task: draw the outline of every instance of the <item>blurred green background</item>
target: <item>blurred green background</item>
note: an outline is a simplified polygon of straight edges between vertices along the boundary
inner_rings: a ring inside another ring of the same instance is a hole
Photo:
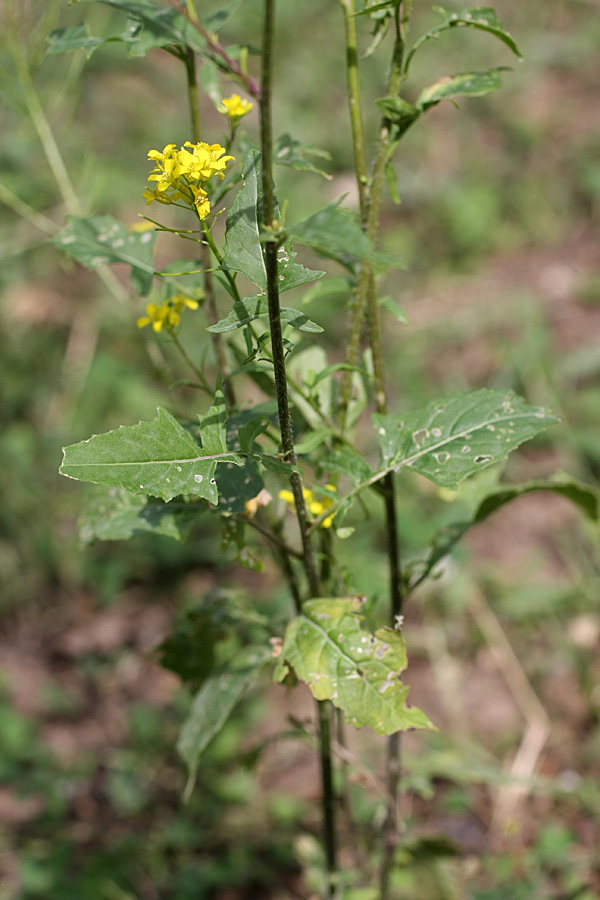
[[[69,212],[111,214],[130,226],[145,209],[146,150],[188,139],[183,67],[163,51],[130,60],[121,45],[106,44],[93,55],[43,56],[50,30],[86,19],[96,35],[125,18],[99,4],[3,0],[0,10],[0,305],[0,469],[4,475],[0,529],[0,899],[131,900],[310,896],[313,846],[295,839],[316,833],[318,787],[309,747],[270,740],[286,723],[285,702],[275,689],[248,699],[208,751],[191,802],[182,804],[185,774],[173,748],[191,696],[158,664],[156,650],[178,610],[210,590],[243,591],[261,611],[285,615],[288,603],[271,567],[261,576],[231,567],[211,519],[200,525],[186,544],[148,538],[81,547],[76,527],[85,487],[57,476],[61,446],[153,415],[158,404],[186,415],[205,401],[169,384],[183,373],[168,340],[135,328],[144,303],[130,293],[126,272],[91,274],[60,255],[50,240]],[[511,388],[560,414],[563,423],[511,458],[505,477],[521,481],[563,470],[595,486],[600,466],[600,277],[598,235],[600,204],[599,5],[591,0],[499,0],[495,8],[525,55],[521,64],[491,36],[462,30],[433,41],[416,57],[405,97],[446,74],[506,64],[503,90],[482,99],[438,106],[407,135],[395,160],[402,205],[385,200],[381,243],[407,260],[407,270],[386,275],[385,291],[405,309],[410,323],[384,322],[392,410],[419,406],[443,391],[484,387]],[[600,705],[600,550],[597,530],[560,498],[542,494],[524,498],[475,530],[435,583],[415,597],[407,611],[411,696],[440,725],[440,736],[406,739],[406,871],[397,876],[396,895],[407,900],[558,898],[592,899],[600,895],[599,709]],[[331,181],[281,168],[277,188],[293,222],[344,193],[355,204],[340,11],[335,0],[279,1],[275,129],[331,152]],[[449,504],[422,480],[401,482],[401,533],[408,558],[420,552],[438,525],[457,518],[461,500]],[[344,547],[351,588],[376,599],[384,592],[383,533],[375,504],[371,524]],[[363,97],[368,134],[378,127],[374,99],[383,95],[389,47],[386,43],[363,64]],[[225,25],[223,41],[260,43],[259,0],[245,0]],[[315,302],[330,358],[339,360],[345,314],[332,300]],[[351,839],[368,854],[368,830],[381,808],[353,786],[359,833]],[[203,108],[206,139],[221,141],[224,122],[205,97]],[[185,343],[198,353],[205,342],[204,320],[191,316]],[[414,34],[437,23],[428,3],[415,2]],[[381,748],[361,733],[352,740],[378,770]],[[511,768],[530,780],[522,797],[503,775]],[[74,189],[61,181],[54,139]],[[256,140],[256,112],[241,126]],[[173,244],[159,244],[159,259],[173,258]],[[442,833],[453,845],[425,840]],[[371,41],[364,22],[360,47]],[[299,715],[311,713],[300,697]]]

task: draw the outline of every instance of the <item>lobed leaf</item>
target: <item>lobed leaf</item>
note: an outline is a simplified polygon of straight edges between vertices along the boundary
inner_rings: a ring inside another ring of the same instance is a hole
[[[309,600],[303,605],[301,614],[288,623],[276,677],[282,681],[290,665],[298,677],[307,683],[317,700],[330,700],[337,707],[344,710],[348,721],[357,728],[367,725],[381,736],[401,730],[434,727],[426,715],[418,709],[406,706],[408,687],[400,681],[400,674],[407,666],[406,648],[401,634],[392,628],[382,628],[371,634],[361,628],[362,618],[359,613],[360,602],[355,598]]]
[[[475,392],[457,393],[442,400],[432,402],[422,409],[402,415],[373,415],[373,421],[378,433],[384,467],[395,469],[407,466],[440,486],[454,488],[465,478],[506,458],[511,451],[559,420],[546,410],[531,406],[511,392],[484,389]]]
[[[131,279],[136,289],[140,294],[145,295],[149,293],[154,273],[153,252],[156,235],[156,231],[131,232],[111,216],[92,215],[88,217],[67,216],[67,226],[53,239],[56,246],[87,268],[94,268],[113,263],[123,263],[131,266]]]
[[[268,299],[265,294],[235,302],[227,317],[205,329],[213,333],[224,333],[233,331],[258,318],[264,318],[269,316]],[[310,320],[303,312],[291,308],[281,307],[280,311],[282,324],[290,325],[304,332],[315,333],[323,332],[323,328]]]
[[[218,424],[211,424],[211,418],[219,415],[210,411],[203,419],[209,423],[201,434],[205,445],[201,448],[169,412],[159,407],[157,417],[151,421],[132,426],[125,426],[101,435],[95,435],[88,440],[64,448],[60,473],[70,478],[100,484],[107,484],[133,492],[149,494],[167,501],[180,494],[196,495],[216,505],[218,498],[217,482],[214,476],[217,463],[223,460],[235,463],[242,463],[234,452],[223,449]]]
[[[88,500],[79,522],[79,532],[81,540],[85,543],[90,543],[95,540],[126,540],[147,533],[169,537],[183,542],[188,536],[194,521],[207,508],[193,503],[167,503],[114,487],[106,488],[98,487]]]

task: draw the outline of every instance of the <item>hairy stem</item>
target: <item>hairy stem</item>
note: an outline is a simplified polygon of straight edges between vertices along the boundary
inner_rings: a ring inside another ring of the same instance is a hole
[[[273,69],[273,53],[275,14],[275,0],[265,0],[264,7],[263,65],[261,89],[260,116],[263,203],[263,229],[272,233],[272,239],[265,241],[265,260],[271,341],[274,374],[283,457],[292,466],[297,467],[290,410],[280,310],[277,253],[280,242],[278,235],[279,224],[275,220],[275,202],[272,167],[273,150],[271,104]],[[328,877],[327,896],[334,896],[337,864],[332,752],[331,747],[331,704],[319,701],[318,706],[321,774],[322,784],[323,835]],[[308,529],[307,513],[300,473],[294,471],[289,475],[302,542],[305,570],[311,598],[320,596],[320,580],[316,557]]]

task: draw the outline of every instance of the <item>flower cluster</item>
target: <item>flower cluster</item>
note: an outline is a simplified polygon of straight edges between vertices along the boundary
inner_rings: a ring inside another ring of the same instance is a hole
[[[234,94],[228,98],[224,98],[218,107],[218,111],[234,121],[246,115],[252,110],[254,105],[252,102],[242,98],[238,94]]]
[[[179,325],[182,312],[186,307],[192,309],[198,309],[199,305],[197,301],[187,297],[183,294],[179,294],[170,298],[161,305],[151,303],[146,306],[146,311],[147,315],[139,318],[137,322],[138,327],[141,328],[151,323],[154,331],[158,333],[164,328],[167,330],[171,330]]]
[[[166,204],[171,204],[180,200],[184,203],[195,207],[201,220],[210,213],[210,202],[204,186],[214,175],[223,179],[227,163],[235,157],[225,154],[225,148],[217,144],[210,145],[203,142],[196,143],[186,142],[178,151],[175,144],[168,144],[162,151],[150,150],[147,157],[156,164],[147,180],[154,183],[153,189],[148,188],[143,195],[149,204],[154,200]]]
[[[317,498],[311,490],[303,488],[303,495],[310,513],[314,518],[318,518],[330,508],[334,503],[333,497],[325,496]],[[295,505],[293,493],[288,490],[283,490],[279,492],[279,497],[285,501],[291,510],[295,510]],[[330,528],[333,521],[334,514],[325,518],[321,524],[322,528]],[[336,488],[330,484],[326,484],[325,489],[332,493],[336,493]]]

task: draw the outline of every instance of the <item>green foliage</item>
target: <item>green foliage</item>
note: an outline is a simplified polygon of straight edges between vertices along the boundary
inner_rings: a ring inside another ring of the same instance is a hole
[[[356,355],[346,358],[339,344],[340,330],[357,305],[362,275],[376,269],[377,279],[370,282],[368,301],[405,323],[406,317],[395,297],[417,295],[424,287],[418,280],[420,270],[431,268],[435,286],[435,260],[452,254],[469,264],[484,241],[498,241],[504,217],[514,223],[512,203],[520,216],[526,186],[522,186],[508,162],[506,176],[519,186],[503,191],[491,183],[480,152],[469,155],[461,144],[457,158],[466,182],[460,188],[443,186],[446,171],[424,178],[419,165],[432,156],[422,132],[411,133],[401,175],[403,206],[398,226],[398,239],[366,235],[356,214],[341,208],[341,199],[324,206],[323,187],[305,187],[304,174],[330,178],[320,165],[329,155],[316,149],[316,144],[345,140],[344,129],[333,128],[331,115],[319,115],[304,79],[288,79],[295,101],[281,104],[278,113],[292,132],[285,131],[265,159],[281,166],[283,175],[296,179],[288,212],[287,200],[275,213],[275,221],[265,222],[260,153],[252,147],[252,138],[233,128],[225,141],[239,160],[245,155],[241,188],[239,171],[230,171],[225,180],[209,189],[213,210],[225,199],[228,207],[225,242],[222,250],[218,215],[202,222],[203,233],[195,219],[178,232],[180,210],[168,210],[170,226],[141,234],[128,231],[110,217],[73,217],[53,241],[68,255],[104,278],[106,264],[121,263],[130,266],[133,289],[143,297],[149,293],[155,276],[160,276],[160,295],[165,299],[180,291],[204,303],[209,325],[204,334],[204,322],[157,334],[143,333],[137,347],[120,319],[108,320],[96,336],[80,295],[88,292],[88,281],[76,291],[77,312],[68,309],[56,330],[62,345],[67,346],[61,378],[72,394],[69,409],[76,409],[72,431],[81,435],[83,423],[105,420],[106,430],[122,417],[148,417],[146,394],[133,384],[141,364],[144,338],[160,384],[173,386],[176,396],[160,402],[176,412],[176,417],[160,408],[156,419],[95,436],[65,449],[62,473],[76,479],[99,483],[81,520],[81,534],[85,542],[137,538],[119,575],[112,574],[112,558],[95,547],[89,552],[98,554],[89,570],[100,574],[108,598],[129,578],[150,584],[156,572],[176,604],[178,597],[177,579],[191,566],[208,565],[216,578],[232,556],[243,566],[267,573],[262,581],[246,575],[254,603],[268,604],[275,564],[280,566],[299,611],[287,626],[279,672],[290,685],[294,675],[307,682],[317,699],[330,698],[357,728],[365,724],[381,735],[407,728],[432,726],[424,712],[406,706],[406,688],[398,678],[406,663],[406,650],[399,631],[376,627],[383,620],[379,601],[384,582],[382,546],[394,543],[383,533],[380,510],[383,478],[409,467],[439,486],[455,488],[460,482],[505,459],[511,451],[556,421],[552,415],[503,390],[453,394],[447,390],[472,384],[515,384],[520,392],[543,400],[548,392],[544,378],[532,373],[535,364],[516,359],[522,347],[519,339],[511,374],[481,376],[466,369],[457,374],[449,363],[440,401],[426,402],[440,390],[432,354],[444,355],[454,338],[453,317],[443,315],[443,338],[427,325],[402,332],[402,350],[396,351],[397,332],[391,319],[385,321],[384,342],[390,352],[385,367],[388,381],[401,386],[402,395],[389,397],[389,409],[413,411],[374,416],[375,431],[363,431],[360,418],[371,398],[381,401],[381,387],[373,380],[372,349],[363,350],[373,334],[373,320],[361,322],[363,341]],[[198,691],[191,714],[181,734],[179,748],[193,778],[200,777],[202,803],[221,811],[229,801],[248,796],[251,774],[228,771],[220,783],[211,784],[211,759],[232,753],[230,736],[244,712],[236,706],[271,657],[266,636],[284,632],[279,613],[251,623],[235,610],[234,598],[223,592],[213,604],[192,604],[176,620],[160,651],[162,663]],[[100,19],[104,36],[92,37],[86,25],[72,25],[52,32],[47,53],[53,65],[61,64],[57,54],[83,49],[88,59],[94,54],[92,76],[102,78],[119,48],[140,59],[151,49],[164,49],[179,60],[190,59],[188,51],[196,51],[200,59],[200,85],[217,107],[222,99],[221,72],[238,85],[250,86],[248,70],[259,60],[248,60],[248,44],[226,45],[229,35],[217,34],[234,10],[237,16],[228,26],[237,32],[245,20],[254,28],[253,17],[237,2],[208,13],[203,7],[199,30],[178,11],[162,3],[105,1],[106,11],[129,14],[128,24],[115,27],[113,18]],[[397,520],[402,547],[405,586],[412,590],[432,573],[442,557],[451,552],[467,530],[522,496],[546,490],[570,500],[593,522],[599,515],[596,489],[566,476],[547,481],[529,480],[522,484],[498,484],[483,494],[460,522],[453,506],[444,506],[434,488],[403,478]],[[412,104],[397,95],[397,84],[376,104],[390,132],[384,167],[390,194],[398,203],[400,195],[390,162],[394,148],[410,127],[424,119],[423,113],[445,99],[482,96],[500,87],[500,67],[445,77],[411,94]],[[107,856],[69,886],[64,862],[39,860],[34,849],[25,855],[23,870],[24,897],[46,895],[92,898],[144,892],[132,877],[105,877],[105,871],[126,871],[126,854]],[[269,332],[252,326],[268,315],[267,292],[273,294],[265,262],[265,246],[277,243],[279,291],[307,284],[325,274],[298,266],[293,246],[304,245],[308,251],[341,264],[348,271],[345,278],[324,278],[305,291],[302,303],[319,303],[315,323],[297,308],[280,308],[281,324],[298,330],[285,333],[287,385],[276,373],[274,340]],[[400,896],[452,896],[446,864],[452,854],[447,842],[432,838],[414,840],[409,836],[397,850],[393,889]],[[462,751],[445,762],[426,752],[411,761],[406,784],[430,799],[442,779],[459,784],[505,784],[497,764],[470,765]],[[240,857],[220,847],[202,851],[220,858],[213,874],[200,876],[176,841],[156,852],[157,859],[180,854],[192,874],[168,885],[153,875],[157,891],[176,899],[210,895],[239,876]],[[455,12],[439,9],[443,21],[410,47],[398,82],[402,85],[415,51],[441,34],[456,28],[476,29],[496,37],[515,54],[519,48],[489,6]],[[45,367],[31,407],[12,386],[7,398],[28,428],[33,422],[42,434],[48,421],[61,437],[70,429],[68,412],[57,417],[58,402],[48,385],[55,382],[61,360]],[[124,817],[148,813],[156,798],[149,798],[144,782],[153,779],[146,769],[138,776],[133,765],[111,772],[109,782],[115,808]],[[10,447],[2,457],[3,466],[15,476],[7,487],[9,495],[24,491],[39,461],[18,428],[7,431]],[[117,202],[127,209],[127,196],[122,187],[129,179],[125,152],[115,160],[111,141],[111,170],[107,159],[85,163],[103,176],[113,194],[104,196],[101,181],[95,189],[104,202]],[[386,47],[383,40],[401,7],[397,0],[368,4],[358,13],[357,24],[368,24],[373,30],[369,54]],[[160,108],[164,122],[147,115],[154,129],[146,146],[157,146],[156,128],[173,129],[171,83],[171,69],[166,66],[150,90],[152,110]],[[307,499],[309,528],[298,541],[297,528],[302,529],[301,515],[293,526],[291,508],[273,499],[281,488],[288,488],[289,475],[302,473]],[[32,373],[44,356],[39,341],[15,364],[11,345],[20,328],[7,315],[5,343],[12,353],[2,367]],[[288,389],[292,405],[290,422],[296,455],[301,456],[301,468],[285,461],[290,457],[278,428],[285,416],[272,398],[281,399]],[[572,835],[549,833],[539,843],[539,855],[549,862],[555,852],[569,855]],[[504,140],[512,148],[530,140],[532,123],[508,124],[499,125],[499,144]],[[368,581],[369,631],[354,602],[345,598],[358,578]],[[333,599],[305,599],[311,595],[308,561],[310,546],[315,552],[319,573],[327,581],[322,592]],[[31,731],[7,717],[8,747],[24,748],[33,743]],[[379,889],[358,885],[355,871],[342,875],[349,899],[363,900],[379,894]],[[59,581],[64,578],[66,551],[46,551],[49,578]],[[402,289],[385,268],[397,265],[396,245],[400,256],[413,256],[413,274],[403,276]],[[339,414],[345,373],[352,375],[347,424],[340,435]],[[178,234],[196,249],[175,262],[163,262]],[[89,380],[79,361],[97,337],[101,349]],[[522,885],[523,892],[548,894],[545,875],[537,879],[529,871]],[[193,381],[183,380],[174,359],[176,351],[186,353],[194,370]],[[146,743],[159,745],[163,757],[166,752],[160,724],[145,727]],[[162,551],[156,538],[167,536],[183,542],[197,520],[195,540],[182,549],[172,542]],[[326,167],[338,175],[347,171],[350,153],[346,148]],[[18,516],[11,518],[10,502],[0,520],[6,534],[20,527],[27,534]],[[365,96],[376,97],[383,89],[373,83],[380,69],[375,65],[364,81]],[[9,171],[23,153],[21,142],[7,141]],[[594,467],[597,460],[593,429],[590,425],[584,456]],[[139,145],[145,127],[131,123],[126,130],[129,145]],[[140,536],[151,537],[151,560],[137,557]],[[207,413],[199,416],[198,389],[216,400]],[[312,20],[308,40],[297,39],[295,49],[323,40],[314,30],[314,16],[306,15]],[[432,531],[436,532],[432,549],[420,565],[409,560],[422,557],[416,546],[426,546]],[[153,247],[160,231],[170,232],[160,238],[160,273],[155,270]],[[294,19],[294,35],[304,28],[302,18],[280,6],[279,12]],[[324,93],[322,85],[337,83],[332,61],[328,77],[320,79],[318,101]],[[584,890],[582,881],[560,882],[565,894]],[[46,458],[54,453],[58,435],[54,434],[39,452]],[[34,522],[36,505],[28,496],[22,518]],[[257,286],[259,296],[243,297],[245,276]],[[47,185],[41,192],[27,187],[36,212],[37,196],[51,197]],[[444,49],[437,43],[445,71],[456,71],[455,60],[443,57]],[[370,165],[375,162],[376,133],[367,138]],[[292,136],[305,130],[303,116],[310,116],[310,141]],[[211,111],[203,123],[206,141],[213,142]],[[383,821],[382,805],[370,811],[368,822]],[[138,852],[139,841],[128,854],[143,861],[152,855]],[[469,126],[471,112],[466,110],[465,143],[472,137]],[[27,569],[19,559],[9,559],[11,570]],[[376,199],[380,186],[370,182],[367,194]],[[212,824],[202,821],[202,838],[211,833]],[[336,537],[347,537],[347,550],[340,550]],[[492,896],[489,890],[473,888],[474,896]],[[190,840],[185,824],[180,830],[182,844]],[[376,462],[375,434],[379,437],[380,462]],[[232,388],[226,404],[219,388]],[[514,470],[533,464],[521,457]],[[438,126],[431,116],[434,141],[439,137]],[[351,526],[340,529],[342,516],[347,515]],[[38,179],[44,166],[30,166]],[[360,493],[361,510],[350,505]],[[210,238],[212,257],[201,242]],[[218,550],[214,536],[221,531],[222,545]],[[394,256],[381,251],[382,246],[394,247]],[[97,385],[101,384],[105,400],[102,408]],[[225,830],[221,841],[225,846],[232,835]],[[49,412],[40,427],[40,408]],[[594,411],[594,398],[589,390],[589,410]],[[333,513],[333,528],[322,527]],[[258,759],[259,751],[250,750],[247,758]],[[136,828],[147,829],[147,822],[136,821]],[[330,109],[341,108],[338,95]],[[314,8],[327,21],[328,11]],[[2,543],[0,564],[7,558]],[[79,173],[79,182],[86,183],[86,173]],[[80,137],[72,137],[81,153]],[[516,105],[506,104],[513,117]],[[173,727],[166,737],[173,744]],[[427,214],[428,197],[434,212]],[[58,206],[53,203],[50,224]],[[11,273],[21,265],[12,261]],[[102,152],[102,134],[96,142]],[[231,372],[234,360],[241,367]],[[314,890],[321,890],[322,875]],[[317,859],[322,871],[323,853]],[[334,502],[324,509],[323,500]],[[528,214],[536,224],[536,212]],[[157,820],[157,833],[164,826]]]
[[[454,394],[440,401],[433,401],[422,410],[400,415],[375,415],[372,419],[377,430],[384,467],[392,469],[409,468],[443,487],[454,488],[463,480],[478,471],[505,459],[511,451],[558,420],[546,410],[530,406],[514,394],[499,391],[481,390],[475,392]]]
[[[262,296],[248,298],[235,302],[228,316],[206,329],[212,333],[227,333],[242,327],[257,319],[268,317],[269,313],[267,298]],[[323,331],[321,327],[309,319],[305,314],[297,310],[284,307],[280,308],[282,324],[286,324],[308,333],[319,333]]]
[[[263,646],[248,646],[236,653],[221,670],[208,677],[194,698],[190,713],[181,730],[177,747],[190,772],[189,792],[193,784],[201,756],[208,745],[223,727],[235,706],[257,677],[260,671],[267,663],[272,655],[269,649]]]
[[[243,273],[264,292],[267,288],[267,277],[261,239],[262,191],[260,154],[254,150],[250,150],[245,159],[242,171],[242,186],[239,190],[228,214],[223,263],[225,270]],[[281,244],[278,265],[279,291],[282,292],[320,278],[324,272],[310,270],[293,262],[296,255],[292,249],[290,241]]]
[[[131,266],[131,278],[134,286],[142,296],[149,293],[154,272],[153,251],[156,235],[152,230],[139,233],[129,231],[111,216],[98,216],[94,215],[86,218],[68,217],[69,224],[55,237],[55,243],[60,249],[86,267],[95,268],[112,263],[124,263]]]
[[[372,635],[361,628],[360,601],[351,598],[310,600],[303,605],[302,614],[291,621],[287,628],[276,677],[283,681],[289,665],[298,677],[308,683],[317,700],[329,700],[346,713],[347,721],[356,727],[369,726],[380,736],[411,728],[434,728],[426,715],[416,708],[406,707],[408,689],[398,678],[407,665],[405,644],[400,633],[390,628],[380,628]]]
[[[61,474],[74,479],[115,486],[136,493],[145,493],[168,501],[181,494],[194,495],[215,504],[218,498],[218,488],[214,477],[217,464],[225,460],[242,465],[235,452],[226,450],[222,426],[216,420],[220,406],[216,405],[205,417],[206,427],[202,432],[203,446],[197,444],[167,410],[159,408],[156,419],[133,426],[122,426],[118,429],[65,448]]]

